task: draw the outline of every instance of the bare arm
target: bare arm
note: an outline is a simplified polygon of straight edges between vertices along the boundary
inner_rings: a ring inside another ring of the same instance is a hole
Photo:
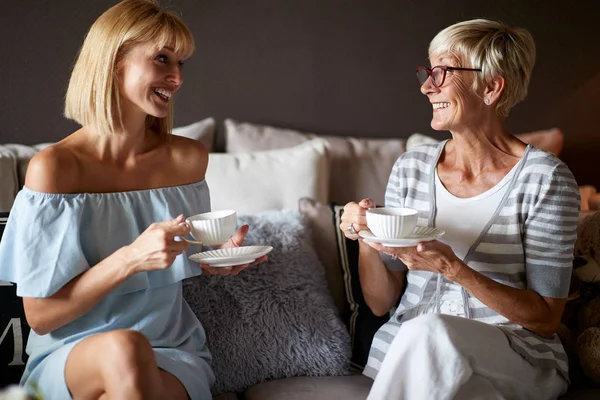
[[[423,270],[438,273],[459,284],[487,306],[513,322],[542,336],[549,337],[553,335],[558,328],[566,300],[543,297],[533,290],[519,289],[504,285],[493,280],[472,269],[457,258],[450,247],[438,241],[422,243],[415,247],[405,248],[387,248],[373,242],[367,243],[372,248],[390,254],[395,254],[412,270]]]
[[[187,235],[188,229],[186,225],[181,224],[184,219],[182,215],[171,220],[153,224],[145,231],[130,245],[123,247],[93,267],[73,279],[52,296],[45,298],[23,298],[25,314],[29,324],[34,331],[39,334],[45,334],[59,328],[83,315],[94,307],[110,292],[129,277],[139,272],[165,269],[170,267],[177,256],[187,249],[189,245],[186,241],[177,241],[174,237]]]
[[[380,253],[370,247],[361,240],[359,243],[359,274],[362,292],[367,304],[373,313],[378,316],[385,315],[397,302],[404,290],[405,283],[404,279],[406,271],[391,271],[387,269],[380,257]]]
[[[127,268],[127,264],[122,255],[123,250],[119,250],[111,256],[73,279],[52,296],[45,298],[23,298],[24,311],[29,325],[38,335],[44,335],[61,327],[83,315],[95,306],[110,292],[132,275],[131,269]]]
[[[556,299],[542,296],[535,291],[510,287],[499,283],[477,272],[458,260],[446,275],[449,279],[459,284],[486,305],[511,321],[542,336],[551,337],[558,329],[567,299]]]

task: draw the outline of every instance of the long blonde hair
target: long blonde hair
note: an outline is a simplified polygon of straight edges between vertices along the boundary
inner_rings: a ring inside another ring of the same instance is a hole
[[[481,68],[482,72],[476,75],[472,88],[474,91],[501,75],[505,80],[505,86],[495,106],[499,115],[507,116],[511,108],[526,97],[529,82],[535,62],[536,54],[535,44],[530,33],[526,29],[510,27],[500,22],[483,19],[476,19],[458,23],[450,26],[439,32],[430,43],[429,50],[429,58],[446,52],[453,57],[465,67]]]
[[[162,9],[156,0],[124,0],[104,12],[94,23],[87,34],[80,50],[72,72],[66,94],[64,116],[84,126],[89,126],[101,134],[114,134],[123,127],[118,79],[116,74],[118,61],[125,56],[131,47],[142,42],[154,41],[159,49],[171,45],[175,53],[184,60],[194,52],[194,40],[190,31],[178,15],[169,10]],[[147,117],[147,126],[159,133],[165,135],[171,133],[173,120],[173,106],[171,100],[168,113],[164,118]]]

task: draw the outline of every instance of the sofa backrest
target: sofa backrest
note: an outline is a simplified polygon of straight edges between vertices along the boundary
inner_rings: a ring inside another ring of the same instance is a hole
[[[18,192],[24,185],[26,171],[31,158],[39,151],[51,145],[51,143],[44,143],[31,146],[16,144],[8,144],[0,145],[0,212],[8,212],[12,206],[15,197]]]

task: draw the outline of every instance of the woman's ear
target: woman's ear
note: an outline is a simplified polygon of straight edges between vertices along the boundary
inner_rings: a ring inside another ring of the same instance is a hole
[[[484,90],[483,95],[484,103],[487,105],[491,105],[495,103],[499,98],[505,86],[505,80],[502,76],[498,76],[488,83]]]

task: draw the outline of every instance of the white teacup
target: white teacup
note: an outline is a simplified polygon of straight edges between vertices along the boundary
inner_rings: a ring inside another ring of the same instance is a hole
[[[382,208],[372,208],[366,211],[367,226],[376,237],[391,239],[399,239],[410,235],[416,229],[418,218],[418,211],[414,209],[408,208],[380,207]]]
[[[184,223],[189,227],[191,236],[195,239],[194,241],[183,237],[183,239],[191,243],[202,244],[212,246],[222,244],[226,242],[235,234],[237,223],[236,211],[232,210],[222,210],[198,214],[187,218]]]

